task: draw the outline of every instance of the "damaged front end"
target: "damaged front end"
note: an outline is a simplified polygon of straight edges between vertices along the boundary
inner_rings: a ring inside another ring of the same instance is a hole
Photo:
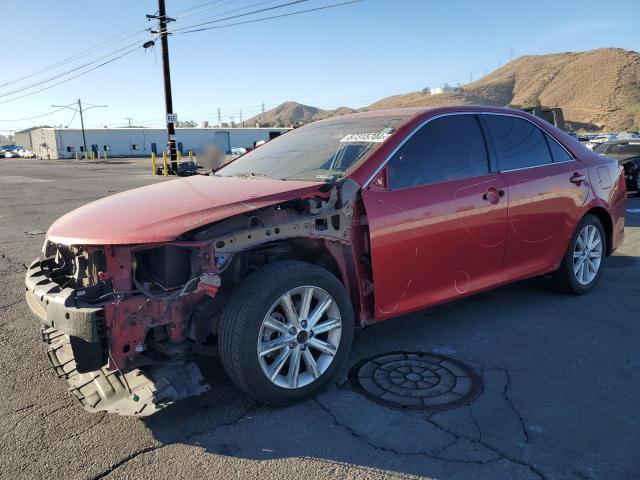
[[[339,191],[334,187],[307,197],[260,208],[192,229],[171,242],[134,245],[70,246],[46,241],[43,250],[43,257],[30,264],[26,277],[27,302],[43,323],[42,338],[49,345],[48,356],[57,374],[68,382],[70,391],[89,412],[104,411],[126,415],[147,416],[177,401],[209,390],[194,360],[194,355],[217,355],[217,327],[226,300],[243,279],[267,263],[292,258],[323,266],[342,279],[363,322],[371,308],[371,290],[364,287],[371,276],[366,263],[353,259],[367,257],[366,220],[359,207],[357,185],[347,180]]]
[[[146,416],[179,400],[208,390],[197,366],[190,358],[191,344],[188,340],[188,322],[194,305],[207,294],[197,287],[207,275],[191,276],[191,265],[201,259],[199,245],[72,247],[46,242],[43,251],[44,258],[36,260],[29,266],[26,277],[26,299],[32,310],[43,321],[42,338],[49,346],[48,356],[57,374],[68,381],[70,391],[89,412],[104,411],[127,415]],[[173,281],[184,278],[184,282],[178,286]],[[153,268],[138,265],[152,263]],[[215,278],[207,282],[215,284]]]

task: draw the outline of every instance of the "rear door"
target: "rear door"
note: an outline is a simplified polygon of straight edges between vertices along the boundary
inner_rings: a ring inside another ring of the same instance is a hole
[[[437,117],[424,124],[405,140],[392,155],[381,174],[387,174],[387,188],[380,189],[376,180],[362,194],[369,222],[374,282],[375,319],[382,319],[437,303],[499,283],[502,278],[501,269],[504,255],[507,212],[504,180],[500,174],[491,173],[489,157],[478,117],[474,114],[456,114]]]
[[[499,168],[506,181],[508,189],[508,222],[504,268],[505,281],[518,279],[548,271],[556,267],[565,251],[579,219],[580,208],[588,198],[587,169],[553,138],[529,120],[516,116],[482,113],[481,117],[488,128],[497,157]]]

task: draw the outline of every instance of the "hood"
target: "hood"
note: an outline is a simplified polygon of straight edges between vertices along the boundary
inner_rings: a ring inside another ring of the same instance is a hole
[[[160,183],[116,194],[85,205],[59,218],[49,229],[47,237],[51,242],[69,245],[112,245],[162,242],[175,240],[179,235],[204,225],[246,212],[286,201],[311,195],[319,190],[324,184],[316,182],[288,181],[257,178],[253,179],[204,176],[199,175]]]

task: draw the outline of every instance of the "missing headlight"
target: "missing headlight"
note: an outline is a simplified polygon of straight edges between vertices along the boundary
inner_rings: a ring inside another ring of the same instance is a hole
[[[135,253],[135,261],[136,269],[135,273],[137,280],[143,284],[148,283],[152,283],[165,290],[171,290],[183,286],[191,277],[191,257],[192,249],[173,246],[164,246]]]

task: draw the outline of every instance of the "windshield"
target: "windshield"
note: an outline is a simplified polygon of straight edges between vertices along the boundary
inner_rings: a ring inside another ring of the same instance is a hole
[[[640,155],[640,141],[630,141],[627,143],[607,143],[599,145],[595,150],[596,152],[601,154],[618,155]]]
[[[247,176],[266,177],[285,180],[299,180],[332,182],[338,180],[360,163],[385,141],[397,128],[410,118],[405,115],[365,117],[333,120],[314,123],[289,132],[273,140],[246,154],[220,170],[215,174],[221,176]]]

